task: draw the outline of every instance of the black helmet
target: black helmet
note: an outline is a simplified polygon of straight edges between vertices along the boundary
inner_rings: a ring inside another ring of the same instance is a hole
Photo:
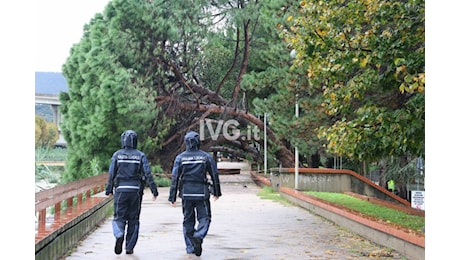
[[[135,131],[131,130],[127,130],[121,134],[121,142],[122,148],[129,148],[136,149],[137,147],[137,135]]]
[[[200,141],[199,134],[193,131],[191,131],[187,133],[186,134],[184,138],[184,139],[186,147],[186,150],[198,150],[200,147]]]

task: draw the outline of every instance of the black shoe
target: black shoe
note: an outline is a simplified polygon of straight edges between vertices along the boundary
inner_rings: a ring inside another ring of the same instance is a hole
[[[133,254],[133,249],[126,249],[126,254]]]
[[[124,242],[124,237],[120,237],[116,239],[115,247],[114,249],[116,255],[121,254],[122,250],[123,240]]]
[[[201,238],[197,237],[193,237],[192,242],[194,248],[194,252],[196,256],[201,256],[202,252],[202,244],[203,240]]]

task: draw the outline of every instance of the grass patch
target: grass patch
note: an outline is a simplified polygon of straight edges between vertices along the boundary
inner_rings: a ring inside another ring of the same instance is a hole
[[[306,194],[352,209],[364,214],[377,218],[385,222],[395,224],[413,230],[421,232],[425,225],[425,218],[420,216],[413,215],[393,209],[362,200],[349,195],[340,193],[319,192],[307,191]],[[257,195],[261,198],[276,201],[286,205],[293,205],[290,201],[281,196],[279,192],[275,191],[269,186],[264,186]]]
[[[40,148],[40,147],[35,149],[35,161],[66,161],[67,155],[67,149],[65,148]]]
[[[268,186],[264,186],[261,190],[257,195],[262,199],[266,199],[275,201],[287,205],[291,205],[293,204],[279,194],[280,193],[273,190],[272,187]]]
[[[422,229],[425,225],[425,218],[420,216],[412,215],[393,209],[371,203],[371,202],[362,200],[346,194],[339,193],[319,192],[314,192],[310,191],[304,193],[333,203],[338,204],[357,211],[362,213],[368,215],[375,217],[384,221],[396,224],[414,230],[418,231],[422,231]]]

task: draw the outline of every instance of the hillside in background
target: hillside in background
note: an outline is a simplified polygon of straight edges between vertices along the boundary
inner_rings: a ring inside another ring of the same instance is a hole
[[[51,108],[51,105],[45,104],[35,104],[35,115],[37,115],[45,119],[45,121],[49,122],[53,122],[53,112]]]
[[[61,92],[68,92],[68,86],[65,78],[62,73],[52,72],[35,72],[35,94],[57,95]],[[48,122],[53,122],[53,112],[50,105],[44,104],[35,104],[35,115],[41,116]]]

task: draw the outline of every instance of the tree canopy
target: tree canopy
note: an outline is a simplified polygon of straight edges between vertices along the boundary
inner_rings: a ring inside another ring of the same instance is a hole
[[[53,148],[59,138],[59,132],[58,128],[55,124],[51,122],[47,122],[43,117],[39,116],[35,116],[35,147],[47,148]]]
[[[424,155],[425,69],[425,34],[424,1],[417,0],[405,1],[382,1],[378,0],[360,1],[332,0],[334,1],[300,1],[298,12],[288,17],[289,27],[284,28],[284,35],[289,44],[295,51],[294,66],[304,69],[304,74],[308,81],[307,87],[317,89],[322,95],[321,109],[327,116],[330,122],[317,128],[318,136],[326,140],[327,149],[331,153],[359,160],[377,160],[386,156]]]
[[[221,151],[256,162],[261,162],[262,133],[255,139],[254,129],[264,130],[263,114],[268,114],[267,138],[270,143],[270,165],[294,166],[293,147],[297,146],[306,165],[317,168],[319,156],[342,155],[354,160],[376,159],[389,155],[422,154],[424,145],[424,3],[419,1],[400,2],[392,1],[255,1],[165,1],[111,0],[102,13],[97,14],[84,28],[84,36],[72,48],[62,71],[69,85],[69,92],[61,94],[63,121],[62,128],[68,147],[66,178],[70,180],[90,174],[89,165],[100,164],[102,169],[107,167],[111,154],[120,147],[120,134],[128,128],[138,132],[140,146],[153,162],[169,172],[175,155],[183,150],[183,136],[189,129],[202,133],[202,148],[211,152]],[[300,109],[298,118],[294,112],[296,102]],[[231,132],[231,137],[224,135],[223,130]]]

